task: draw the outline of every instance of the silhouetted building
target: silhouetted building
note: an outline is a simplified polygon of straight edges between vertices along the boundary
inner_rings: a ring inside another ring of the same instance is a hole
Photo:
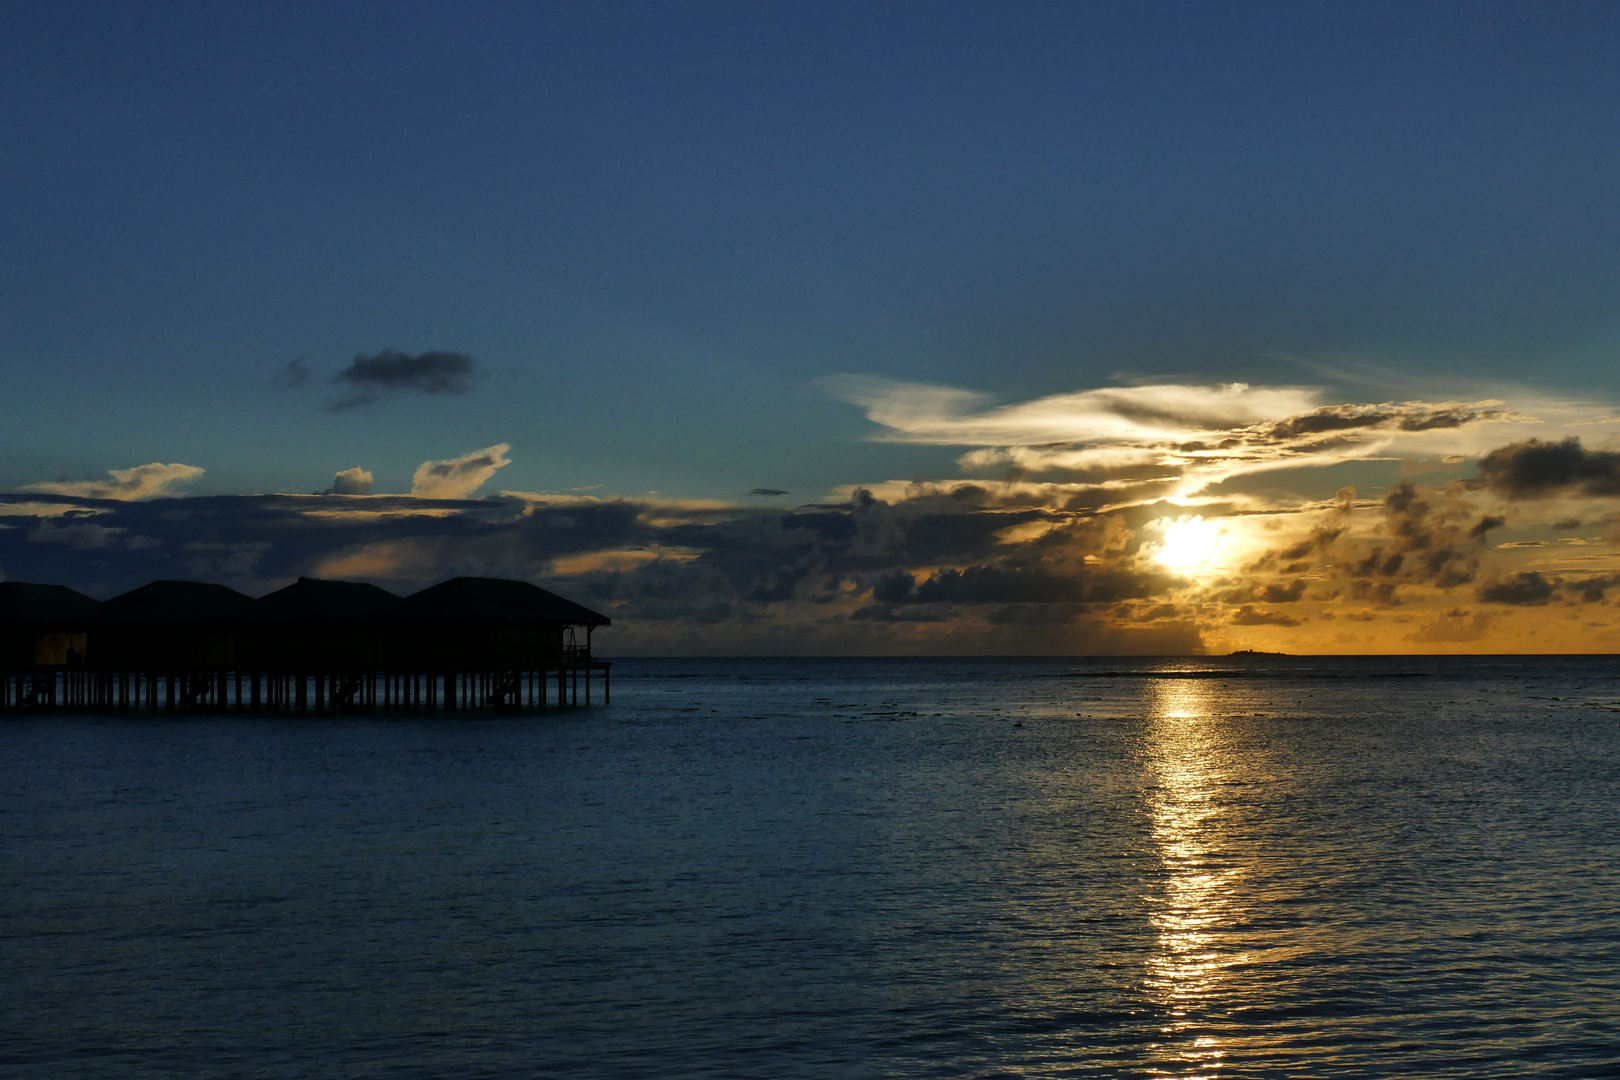
[[[372,584],[300,577],[294,584],[263,597],[254,603],[257,622],[249,629],[242,662],[252,669],[282,672],[372,671],[390,668],[389,640],[402,600],[394,594]]]
[[[551,669],[574,660],[590,661],[590,633],[597,627],[611,624],[609,618],[524,581],[460,576],[407,597],[399,607],[393,649],[404,664],[434,671]]]
[[[306,578],[256,601],[220,584],[158,580],[101,604],[62,586],[0,583],[0,708],[58,706],[156,710],[237,708],[282,710],[423,709],[542,706],[572,704],[591,703],[592,675],[600,675],[604,701],[609,691],[609,664],[591,657],[591,632],[611,620],[527,582],[461,577],[402,599],[374,585]]]
[[[88,631],[93,614],[100,605],[97,601],[65,586],[16,582],[0,582],[0,671],[18,671],[33,668],[82,666],[86,655]]]
[[[256,620],[255,601],[243,594],[222,585],[185,581],[156,581],[104,602],[97,610],[90,626],[89,663],[95,670],[113,672],[171,672],[229,668],[236,665],[238,641]]]

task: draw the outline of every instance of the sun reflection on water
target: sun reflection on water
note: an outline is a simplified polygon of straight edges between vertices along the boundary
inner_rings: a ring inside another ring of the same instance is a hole
[[[1151,714],[1148,731],[1148,766],[1156,782],[1150,796],[1152,833],[1164,873],[1161,895],[1153,897],[1152,923],[1157,933],[1156,947],[1148,961],[1146,992],[1165,1014],[1158,1051],[1171,1076],[1208,1078],[1218,1075],[1226,1052],[1209,1027],[1209,1020],[1231,996],[1227,970],[1242,959],[1240,953],[1222,947],[1222,930],[1228,926],[1243,872],[1231,849],[1230,826],[1220,793],[1235,765],[1223,751],[1217,718],[1211,714],[1210,685],[1193,680],[1165,680],[1150,685]]]

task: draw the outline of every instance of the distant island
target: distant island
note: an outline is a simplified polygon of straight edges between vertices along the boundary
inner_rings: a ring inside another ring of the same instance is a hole
[[[1282,652],[1272,652],[1249,649],[1242,649],[1227,654],[1232,657],[1247,656],[1286,656],[1290,654]]]

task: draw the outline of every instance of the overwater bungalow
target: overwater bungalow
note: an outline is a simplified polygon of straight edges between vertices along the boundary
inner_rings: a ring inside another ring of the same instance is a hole
[[[389,643],[402,598],[373,584],[301,577],[295,583],[254,601],[255,622],[248,632],[249,647],[244,662],[258,669],[277,672],[366,671],[384,670],[389,667]]]
[[[90,620],[99,605],[97,601],[65,586],[16,582],[0,582],[0,670],[20,671],[32,668],[77,667],[83,664]]]
[[[611,619],[528,582],[460,576],[407,597],[398,612],[392,649],[406,667],[455,673],[502,673],[475,692],[518,702],[525,693],[534,694],[534,687],[525,687],[523,679],[556,671],[559,705],[566,699],[579,704],[579,680],[583,675],[585,703],[590,704],[592,672],[602,673],[604,700],[609,690],[609,665],[592,657],[590,636],[596,628],[610,624]],[[548,691],[542,681],[539,692],[543,699]]]
[[[99,603],[93,599],[64,586],[15,582],[0,582],[0,708],[25,705],[40,706],[57,704],[57,691],[64,674],[82,667],[85,659],[90,621]]]
[[[130,672],[134,671],[185,672],[227,670],[236,667],[239,644],[258,614],[253,599],[221,584],[161,579],[101,603],[92,621],[88,666],[100,672]]]
[[[223,706],[228,692],[227,674],[237,669],[240,646],[256,616],[253,599],[219,584],[161,579],[101,603],[90,623],[87,666],[95,675],[89,679],[70,679],[63,697],[72,703],[110,707],[199,708]]]
[[[612,620],[528,582],[460,576],[414,594],[402,601],[395,624],[399,650],[414,664],[438,663],[460,668],[551,666],[563,659],[590,655],[590,632]]]
[[[462,577],[402,598],[371,584],[306,578],[257,600],[221,585],[183,581],[157,581],[101,603],[60,586],[0,582],[0,708],[60,705],[158,710],[270,709],[274,710],[439,709],[449,711],[493,707],[591,704],[593,676],[599,675],[604,704],[609,692],[609,665],[592,657],[591,634],[610,619],[527,582]]]

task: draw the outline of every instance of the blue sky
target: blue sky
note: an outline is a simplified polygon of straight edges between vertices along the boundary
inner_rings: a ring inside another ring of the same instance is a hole
[[[362,464],[401,489],[416,463],[507,440],[515,447],[509,485],[728,496],[761,484],[803,491],[943,469],[948,454],[873,449],[860,415],[814,388],[815,378],[849,371],[961,386],[1014,399],[1144,377],[1323,383],[1297,360],[1524,380],[1558,390],[1612,395],[1620,261],[1613,110],[1620,101],[1620,13],[1605,5],[172,5],[7,5],[0,47],[0,202],[9,253],[0,266],[0,357],[11,399],[2,466],[10,485],[161,460],[202,465],[208,490],[315,490],[337,469]],[[487,371],[474,393],[333,415],[317,393],[275,394],[269,380],[295,356],[323,374],[384,348],[464,350]]]
[[[944,392],[975,416],[1115,388],[1249,384],[1305,409],[1492,400],[1602,451],[1620,384],[1613,359],[1620,333],[1619,66],[1620,10],[1609,4],[176,4],[0,4],[0,379],[0,490],[100,496],[84,483],[155,462],[188,468],[138,495],[239,496],[327,491],[341,469],[373,474],[372,494],[409,493],[423,463],[498,459],[480,490],[790,506],[891,483],[1024,476],[1035,435],[962,442],[960,416],[924,411]],[[1236,475],[1180,462],[1224,491],[1327,502],[1345,482],[1378,499],[1405,476],[1463,479],[1491,446],[1475,440],[1428,449],[1374,450]],[[345,409],[337,373],[385,350],[473,357],[477,371],[462,393],[387,392]],[[1091,397],[1054,440],[1086,449],[1038,463],[1052,482],[1099,476]],[[1240,403],[1207,425],[1226,433],[1285,414]],[[1482,405],[1467,425],[1511,423]],[[1152,436],[1206,429],[1183,417]],[[772,502],[744,497],[758,487],[790,491]],[[32,565],[0,550],[0,573]]]

